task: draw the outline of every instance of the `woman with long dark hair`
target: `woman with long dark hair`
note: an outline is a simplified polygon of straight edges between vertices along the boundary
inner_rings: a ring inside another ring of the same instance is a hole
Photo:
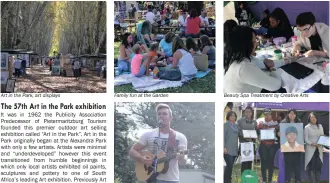
[[[285,183],[290,183],[291,179],[291,174],[294,173],[295,181],[296,183],[300,183],[301,181],[300,171],[301,167],[301,159],[302,153],[300,152],[284,152],[283,155],[284,153],[285,172]],[[282,122],[283,123],[301,123],[297,116],[297,111],[293,108],[288,110],[288,113],[286,117]]]
[[[197,13],[196,9],[192,9],[190,15],[187,19],[186,33],[186,37],[199,38],[200,34],[200,26],[203,26],[203,24],[200,19]]]
[[[270,15],[269,18],[270,26],[268,29],[267,36],[274,38],[279,37],[285,37],[287,42],[294,34],[294,33],[288,18],[284,11],[280,8],[276,8]]]
[[[234,163],[238,155],[238,137],[239,131],[238,127],[236,123],[237,117],[236,113],[232,111],[231,111],[227,113],[226,117],[226,121],[227,121],[224,125],[224,157],[226,164],[226,166],[224,172],[224,182],[227,183],[231,183],[232,171]]]
[[[227,20],[224,24],[224,45],[225,43],[224,47],[229,41],[230,36],[229,38],[229,36],[231,33],[234,27],[236,27],[238,25],[236,21],[231,19],[232,20]]]
[[[320,180],[321,172],[323,161],[323,148],[322,146],[317,144],[318,140],[320,136],[324,135],[324,131],[322,126],[318,121],[317,116],[312,112],[311,112],[308,117],[308,123],[305,128],[304,134],[305,144],[306,142],[305,149],[305,169],[308,170],[309,180],[311,182],[319,182]]]
[[[186,47],[189,52],[194,55],[195,54],[201,54],[201,51],[199,49],[197,44],[196,44],[194,39],[192,38],[187,38],[186,41]]]
[[[130,61],[132,54],[133,36],[130,34],[132,33],[125,33],[123,36],[121,46],[120,44],[119,50],[120,54],[118,58],[118,71],[119,73],[124,72],[126,72],[130,70]]]
[[[264,89],[271,91],[278,91],[281,87],[281,81],[280,77],[277,72],[271,72],[272,76],[265,73],[251,62],[252,55],[255,51],[257,44],[256,36],[252,28],[247,27],[243,26],[235,26],[230,36],[229,41],[225,48],[225,57],[224,66],[225,70],[224,83],[226,83],[226,87],[224,87],[224,93],[260,93]]]
[[[207,35],[202,35],[200,38],[202,54],[206,54],[208,57],[208,64],[210,68],[214,68],[216,63],[215,62],[216,48],[215,48]]]

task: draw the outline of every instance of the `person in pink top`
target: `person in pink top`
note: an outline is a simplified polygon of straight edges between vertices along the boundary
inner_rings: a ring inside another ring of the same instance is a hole
[[[144,55],[140,54],[142,53],[143,46],[140,46],[139,44],[135,44],[132,49],[135,54],[133,58],[132,57],[131,66],[131,72],[134,76],[139,77],[143,76],[144,75],[149,75],[149,69],[150,61],[147,60],[149,59],[144,59]]]

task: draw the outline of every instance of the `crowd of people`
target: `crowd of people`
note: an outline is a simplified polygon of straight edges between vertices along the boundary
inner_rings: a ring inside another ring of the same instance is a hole
[[[177,69],[181,72],[182,76],[192,77],[200,70],[204,71],[208,69],[208,67],[213,68],[215,67],[215,48],[207,35],[202,35],[200,38],[201,46],[199,47],[195,40],[190,37],[185,40],[171,32],[168,32],[165,36],[159,43],[155,41],[150,43],[149,49],[146,44],[142,44],[139,42],[134,42],[133,35],[130,33],[125,33],[121,44],[119,48],[119,52],[117,73],[126,72],[131,72],[134,76],[139,77],[149,75],[151,71],[158,70],[162,67],[169,67],[173,69]],[[194,57],[200,55],[205,55],[204,59],[194,59]]]
[[[192,9],[189,15],[184,9],[178,19],[177,23],[181,31],[177,34],[170,31],[160,39],[156,38],[152,32],[160,26],[165,25],[169,25],[173,23],[173,19],[177,18],[176,12],[178,11],[172,6],[165,7],[162,11],[149,5],[148,7],[148,11],[145,16],[145,22],[149,22],[152,28],[152,31],[145,31],[143,27],[141,31],[142,39],[141,41],[135,33],[125,33],[122,37],[121,44],[119,48],[118,67],[116,71],[116,76],[123,72],[131,72],[134,76],[139,77],[147,75],[151,73],[166,72],[167,68],[176,69],[180,72],[182,76],[192,77],[196,74],[198,70],[205,71],[209,68],[215,68],[215,47],[210,39],[208,35],[208,29],[204,27],[209,25],[209,19],[206,11],[204,8],[199,17],[196,9]],[[205,57],[198,57],[202,55]]]
[[[261,166],[262,179],[264,183],[269,183],[273,181],[272,179],[274,170],[274,161],[277,150],[280,149],[280,132],[279,123],[303,123],[297,116],[297,111],[294,109],[289,109],[285,118],[283,119],[272,119],[271,108],[264,108],[264,117],[258,124],[254,119],[254,109],[250,107],[246,107],[244,111],[244,117],[238,120],[235,112],[230,110],[230,107],[226,107],[226,122],[224,125],[224,157],[226,164],[224,175],[224,182],[231,183],[233,166],[237,158],[240,154],[240,147],[239,143],[252,142],[254,143],[254,148],[257,139],[244,138],[243,134],[243,130],[256,130],[259,136],[260,134],[260,130],[274,128],[276,137],[274,140],[263,140],[259,139],[259,151]],[[305,144],[305,153],[303,154],[299,145],[296,141],[293,142],[289,141],[281,146],[289,144],[287,148],[293,151],[288,152],[283,152],[284,156],[285,178],[285,183],[290,183],[292,176],[296,183],[302,182],[300,172],[302,166],[304,166],[304,169],[308,171],[309,181],[312,183],[319,182],[320,180],[323,161],[323,151],[329,151],[317,143],[320,136],[324,135],[324,130],[318,119],[318,116],[311,112],[308,116],[307,124],[304,129],[303,135]],[[293,136],[295,141],[298,134],[297,128],[286,128],[285,133],[287,140]],[[252,161],[241,162],[241,174],[247,169],[252,170]],[[303,155],[305,160],[305,165],[301,164],[301,159]],[[255,148],[253,152],[257,152]],[[281,148],[282,151],[285,148]]]
[[[302,57],[318,57],[329,58],[329,26],[323,23],[316,22],[315,16],[310,12],[306,12],[299,14],[296,18],[296,28],[301,34],[295,35],[286,13],[280,8],[276,8],[270,14],[268,8],[264,12],[264,19],[259,23],[262,27],[256,30],[252,28],[247,23],[247,17],[248,11],[243,3],[239,3],[239,8],[236,14],[239,24],[234,20],[227,20],[224,24],[224,47],[225,51],[224,58],[224,70],[225,68],[224,82],[229,84],[224,87],[224,92],[229,93],[259,93],[265,90],[269,92],[275,92],[282,88],[282,82],[281,77],[278,72],[265,73],[262,69],[266,69],[271,70],[296,61]],[[284,37],[287,42],[292,42],[292,47],[291,56],[276,61],[269,59],[260,59],[256,57],[256,51],[261,41],[266,40],[270,43],[278,37]],[[297,36],[297,39],[292,40],[293,36]]]

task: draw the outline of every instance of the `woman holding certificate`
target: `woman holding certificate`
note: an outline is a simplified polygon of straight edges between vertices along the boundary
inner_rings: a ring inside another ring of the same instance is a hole
[[[300,171],[301,167],[301,152],[283,152],[283,151],[282,147],[281,149],[284,155],[285,167],[285,183],[289,183],[291,180],[291,174],[294,173],[295,177],[295,181],[296,183],[300,183],[301,181]],[[287,117],[281,122],[284,123],[301,123],[299,119],[296,117],[297,113],[295,109],[290,109],[289,108]]]
[[[306,125],[304,133],[304,138],[306,143],[305,150],[305,169],[308,170],[309,180],[311,182],[319,182],[320,180],[321,172],[323,161],[323,148],[322,146],[317,144],[318,141],[320,136],[324,135],[324,133],[322,125],[318,123],[317,117],[311,112],[308,117],[308,125]]]
[[[240,143],[253,142],[254,144],[257,137],[256,131],[257,123],[253,118],[254,115],[253,110],[251,107],[246,107],[245,111],[244,112],[245,117],[242,117],[242,118],[238,120],[239,135],[239,139]],[[246,169],[252,170],[252,161],[241,162],[241,175]],[[252,152],[255,152],[255,148],[254,151]]]
[[[263,182],[272,182],[272,180],[274,169],[274,161],[277,148],[276,143],[275,145],[275,140],[278,133],[277,132],[279,128],[278,122],[272,120],[271,109],[265,107],[264,112],[264,120],[259,123],[257,128],[260,130],[260,140],[261,142],[259,150],[260,157],[261,163],[261,170],[262,174]],[[268,171],[268,180],[267,177],[267,169]]]
[[[235,122],[236,122],[237,116],[235,112],[231,111],[227,113],[226,118],[227,122],[224,125],[224,157],[226,164],[225,170],[224,173],[224,182],[227,183],[231,183],[231,179],[233,166],[236,158],[237,158],[238,154],[238,127]]]

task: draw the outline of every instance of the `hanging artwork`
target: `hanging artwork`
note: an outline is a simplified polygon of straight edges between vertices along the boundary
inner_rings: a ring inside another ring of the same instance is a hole
[[[7,81],[6,88],[6,92],[13,93],[14,92],[16,79],[8,79]]]
[[[6,84],[9,77],[9,71],[1,71],[1,84]]]
[[[241,162],[253,161],[254,159],[254,149],[253,144],[252,142],[249,142],[245,143],[241,143]]]
[[[7,53],[1,52],[1,69],[8,70],[9,60],[9,54]]]

